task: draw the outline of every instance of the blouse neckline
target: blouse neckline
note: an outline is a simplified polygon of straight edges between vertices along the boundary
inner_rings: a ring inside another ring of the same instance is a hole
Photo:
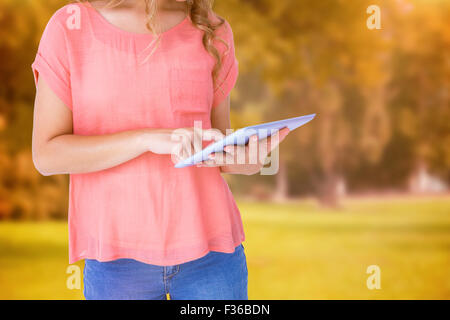
[[[124,30],[115,25],[110,22],[94,7],[90,4],[92,3],[86,2],[87,7],[92,10],[95,16],[107,27],[113,31],[128,36],[140,38],[153,38],[155,34],[151,33],[138,33]],[[188,14],[184,19],[177,24],[165,31],[160,33],[161,36],[170,34],[178,29],[183,26],[187,22],[191,20]]]

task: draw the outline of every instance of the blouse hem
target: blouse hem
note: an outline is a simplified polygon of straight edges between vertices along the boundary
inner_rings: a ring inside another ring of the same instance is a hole
[[[202,258],[211,251],[215,251],[225,253],[233,253],[236,247],[240,245],[245,239],[245,235],[242,235],[240,240],[234,243],[233,249],[228,246],[220,246],[208,245],[207,249],[205,250],[198,251],[189,258],[165,259],[164,260],[158,259],[149,259],[145,257],[136,255],[124,254],[117,254],[113,255],[99,256],[94,254],[90,254],[78,255],[69,258],[69,264],[73,264],[81,260],[88,259],[94,259],[100,262],[107,262],[119,259],[133,259],[139,262],[160,266],[169,266],[181,264],[185,263]]]

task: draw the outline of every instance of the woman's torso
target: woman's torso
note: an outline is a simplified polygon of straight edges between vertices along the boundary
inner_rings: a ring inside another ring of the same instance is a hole
[[[70,176],[69,223],[69,258],[71,263],[84,258],[107,261],[119,258],[127,258],[158,265],[169,265],[189,261],[202,256],[211,250],[233,253],[234,248],[245,239],[240,214],[229,188],[218,168],[193,168],[175,169],[169,155],[156,155],[148,152],[130,161],[109,169],[87,174],[74,174]],[[152,47],[147,48],[154,38],[152,34],[135,34],[121,30],[111,25],[94,8],[79,4],[74,4],[60,9],[49,22],[65,29],[65,42],[67,57],[74,135],[99,135],[142,128],[170,128],[193,127],[195,121],[200,121],[203,128],[211,128],[210,113],[217,97],[211,75],[215,61],[202,45],[202,32],[193,26],[190,20],[186,19],[163,34],[157,47],[151,56]],[[80,19],[79,28],[67,28],[69,20],[77,10],[69,6],[79,7]]]

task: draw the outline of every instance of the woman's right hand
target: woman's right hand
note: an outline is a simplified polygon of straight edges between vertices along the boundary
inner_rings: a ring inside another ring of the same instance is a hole
[[[158,154],[171,154],[173,163],[177,163],[183,160],[197,152],[203,150],[203,141],[212,141],[210,140],[218,141],[223,139],[224,135],[219,129],[206,129],[190,127],[191,128],[167,129],[157,129],[151,130],[147,139],[149,147],[149,151]]]

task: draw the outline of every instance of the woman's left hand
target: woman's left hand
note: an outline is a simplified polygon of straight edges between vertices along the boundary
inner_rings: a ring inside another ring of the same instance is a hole
[[[240,146],[232,145],[224,147],[224,152],[210,154],[209,159],[198,164],[199,167],[221,167],[221,171],[225,173],[251,175],[258,173],[263,167],[268,154],[272,151],[283,141],[290,131],[288,128],[283,128],[270,137],[260,140],[259,140],[257,135],[251,136],[247,145]]]

